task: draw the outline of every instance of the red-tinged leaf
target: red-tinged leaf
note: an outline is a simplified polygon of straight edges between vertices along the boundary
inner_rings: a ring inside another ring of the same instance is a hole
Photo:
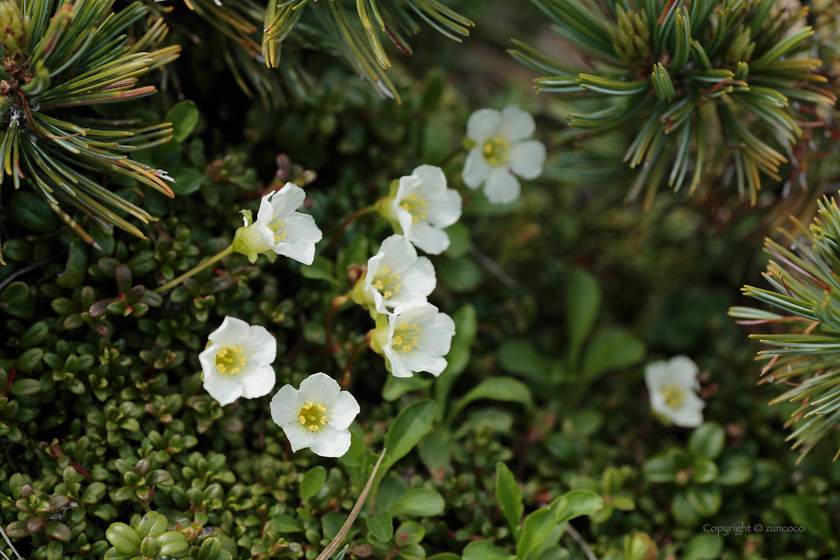
[[[52,522],[48,524],[45,530],[47,534],[57,540],[65,542],[70,540],[71,536],[71,532],[69,528],[64,524],[59,522]]]
[[[70,504],[70,500],[67,496],[61,495],[57,495],[50,498],[49,502],[52,507],[53,511],[57,511],[65,507]]]
[[[130,268],[124,264],[118,264],[115,268],[115,276],[119,292],[122,293],[128,292],[132,287],[132,276]]]
[[[108,299],[103,299],[96,302],[91,306],[88,312],[91,318],[98,318],[103,316],[107,314],[109,305],[116,300],[112,298],[106,298]]]
[[[226,417],[221,419],[219,423],[222,428],[232,433],[240,433],[244,430],[244,426],[241,420],[237,418],[233,417]]]
[[[11,538],[22,538],[31,535],[27,528],[27,523],[24,521],[17,521],[8,525],[5,530],[6,534]]]
[[[27,531],[31,534],[35,533],[42,529],[46,526],[46,521],[42,519],[38,518],[31,518],[26,521],[26,525]]]

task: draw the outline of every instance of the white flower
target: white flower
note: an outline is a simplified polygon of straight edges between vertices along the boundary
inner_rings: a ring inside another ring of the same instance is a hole
[[[413,373],[424,371],[439,376],[447,366],[446,356],[449,352],[452,338],[455,333],[455,322],[447,315],[439,312],[436,307],[428,303],[408,305],[388,317],[388,329],[377,330],[374,336],[390,364],[392,373],[396,377],[411,377]]]
[[[257,398],[268,394],[274,387],[276,380],[272,364],[276,357],[276,340],[263,326],[251,325],[244,321],[233,317],[226,317],[219,328],[209,335],[208,347],[198,355],[202,369],[202,377],[205,390],[223,406],[232,403],[240,397],[249,398]]]
[[[378,313],[389,313],[391,309],[398,309],[408,303],[423,303],[436,286],[435,270],[430,260],[425,257],[418,257],[414,246],[403,235],[392,235],[383,242],[378,253],[369,259],[364,280],[365,298],[372,298]]]
[[[496,204],[506,204],[518,198],[520,191],[520,184],[515,175],[527,179],[535,179],[542,174],[546,153],[545,145],[536,140],[525,140],[535,133],[535,123],[533,117],[514,104],[508,106],[501,112],[490,109],[481,109],[474,112],[469,119],[467,126],[467,137],[476,143],[468,155],[462,175],[463,180],[468,187],[475,189],[484,184],[484,192],[490,202]]]
[[[284,431],[291,445],[293,452],[309,447],[313,453],[323,457],[341,457],[347,452],[351,444],[351,435],[348,429],[360,410],[358,403],[349,392],[341,391],[339,384],[325,373],[316,373],[301,382],[299,391],[290,385],[284,385],[272,399],[270,406],[272,418]]]
[[[392,210],[395,214],[405,237],[417,247],[430,254],[441,254],[450,244],[448,234],[442,229],[455,223],[460,218],[462,202],[460,195],[453,189],[448,189],[445,175],[440,168],[428,165],[421,165],[413,171],[411,175],[400,178],[397,192],[392,204]]]
[[[307,265],[312,264],[315,251],[315,244],[322,239],[322,233],[316,225],[313,217],[296,211],[303,203],[306,196],[302,188],[288,182],[284,187],[267,195],[262,199],[256,220],[249,226],[247,216],[245,226],[237,231],[233,247],[236,251],[247,255],[253,264],[259,254],[264,254],[273,260],[275,254],[283,255]]]
[[[645,377],[650,395],[651,407],[655,413],[662,415],[678,426],[685,427],[696,427],[703,423],[702,410],[705,404],[696,393],[700,386],[696,378],[699,370],[693,361],[684,356],[677,356],[667,361],[661,361],[649,364],[645,370]]]

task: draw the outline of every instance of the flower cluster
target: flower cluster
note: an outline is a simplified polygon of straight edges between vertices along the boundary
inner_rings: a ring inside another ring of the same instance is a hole
[[[356,214],[374,210],[390,222],[396,233],[385,239],[348,294],[337,299],[343,302],[350,299],[368,310],[376,326],[367,334],[370,348],[385,358],[386,369],[396,377],[410,377],[418,371],[438,376],[445,370],[455,327],[454,320],[427,301],[437,284],[434,266],[429,257],[418,256],[417,249],[434,256],[446,250],[451,242],[445,229],[460,220],[463,200],[456,190],[449,188],[442,168],[423,164],[392,183],[390,195]],[[518,197],[520,186],[513,174],[533,179],[541,173],[546,149],[536,140],[525,141],[535,130],[533,118],[513,104],[500,113],[489,109],[476,112],[468,122],[468,137],[476,144],[467,159],[463,180],[473,189],[483,183],[490,202],[509,202]],[[277,354],[277,342],[266,328],[228,316],[210,338],[199,358],[204,388],[222,407],[242,398],[258,398],[269,394],[277,383],[273,363]],[[361,409],[354,397],[329,376],[319,372],[305,379],[298,390],[287,384],[271,398],[271,417],[284,431],[294,452],[308,447],[316,454],[327,457],[340,457],[351,447],[349,427]],[[307,199],[303,189],[291,182],[261,198],[256,220],[248,210],[243,210],[244,225],[236,231],[234,242],[227,249],[157,290],[162,292],[233,252],[246,255],[252,264],[263,254],[273,262],[279,254],[310,266],[315,260],[315,246],[323,237],[313,217],[298,211]]]

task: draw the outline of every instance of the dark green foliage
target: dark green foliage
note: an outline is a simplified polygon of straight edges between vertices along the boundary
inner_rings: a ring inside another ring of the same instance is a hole
[[[813,135],[823,148],[819,135],[809,129],[831,131],[834,82],[821,61],[811,56],[813,28],[805,25],[809,7],[783,6],[773,0],[750,2],[716,1],[608,0],[603,11],[592,2],[579,3],[572,0],[531,0],[554,23],[557,36],[582,54],[583,64],[553,61],[519,42],[520,49],[510,51],[513,56],[545,77],[537,80],[538,91],[560,94],[564,99],[581,98],[591,100],[566,115],[569,128],[560,133],[562,139],[574,138],[576,142],[617,131],[632,139],[623,160],[632,168],[640,168],[627,199],[633,200],[645,189],[646,207],[663,182],[677,190],[688,181],[690,193],[702,184],[715,188],[725,174],[735,173],[739,195],[755,205],[762,174],[778,182],[783,182],[781,167],[793,155],[791,178],[806,168],[807,151],[820,149],[808,144]]]
[[[49,206],[27,199],[16,199],[22,210],[16,219],[45,232],[55,228],[51,208],[90,242],[95,242],[57,207],[60,201],[142,237],[142,232],[125,220],[126,213],[146,223],[153,218],[148,213],[97,182],[102,174],[115,178],[113,185],[133,186],[146,185],[172,197],[172,192],[165,182],[166,173],[140,164],[127,156],[135,150],[146,149],[168,142],[172,137],[171,123],[147,125],[135,119],[111,118],[89,111],[88,106],[113,103],[150,95],[157,91],[154,86],[138,86],[136,77],[176,59],[180,46],[157,48],[167,32],[162,20],[154,21],[146,33],[131,42],[125,34],[127,28],[149,14],[142,4],[135,3],[116,14],[111,13],[113,1],[85,0],[72,4],[54,4],[46,0],[23,2],[9,0],[0,4],[0,25],[6,30],[1,38],[3,63],[0,69],[0,110],[3,138],[0,142],[0,176],[11,176],[16,190],[22,183],[32,185]]]

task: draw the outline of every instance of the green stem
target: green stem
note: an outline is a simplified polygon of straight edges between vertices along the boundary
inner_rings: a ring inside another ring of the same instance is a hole
[[[348,225],[357,218],[361,216],[377,210],[376,204],[358,209],[348,216],[339,226],[334,233],[329,246],[327,250],[329,250],[335,246],[341,234]]]
[[[233,245],[230,246],[213,257],[201,263],[177,278],[161,286],[154,290],[155,293],[161,293],[179,285],[186,279],[191,277],[208,267],[234,252]]]

